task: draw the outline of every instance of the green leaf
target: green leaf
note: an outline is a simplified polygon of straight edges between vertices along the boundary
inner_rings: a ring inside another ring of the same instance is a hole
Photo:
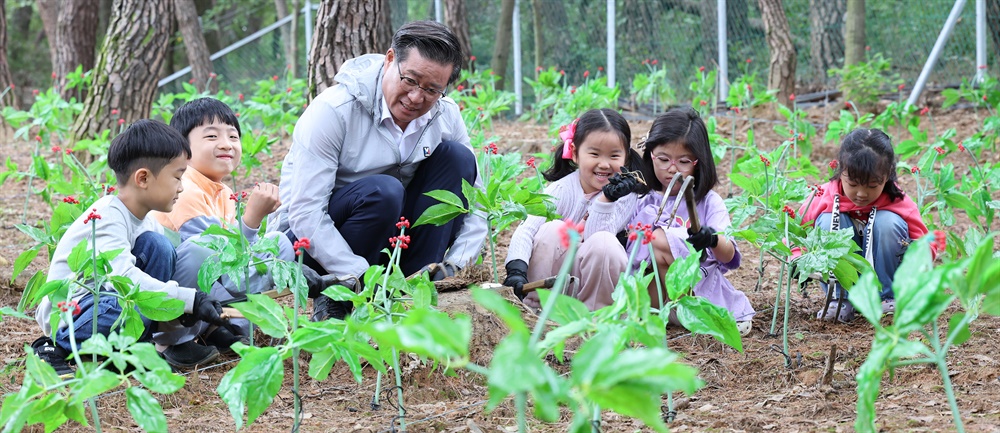
[[[450,221],[458,216],[468,212],[462,208],[456,207],[450,204],[446,204],[442,203],[431,206],[424,211],[413,225],[415,227],[426,224],[432,224],[436,226],[440,226]]]
[[[31,317],[19,312],[12,308],[7,306],[2,306],[4,307],[0,307],[0,322],[2,322],[4,316],[8,316],[17,318],[22,319],[29,320],[33,319]]]
[[[875,402],[878,396],[883,375],[885,371],[892,347],[892,337],[882,332],[878,332],[867,358],[860,368],[856,377],[858,397],[856,407],[857,418],[855,424],[856,431],[863,432],[873,432],[878,431],[875,425]]]
[[[104,369],[97,369],[96,371],[92,371],[73,387],[73,403],[80,403],[90,398],[101,394],[116,387],[122,383],[122,379],[116,374]]]
[[[323,295],[327,296],[336,301],[350,301],[354,299],[357,295],[354,291],[342,285],[336,285],[328,287],[322,291]]]
[[[566,324],[580,320],[589,320],[592,314],[585,304],[575,298],[564,295],[558,295],[555,306],[550,313],[549,319],[560,324]],[[541,305],[548,305],[548,298],[554,294],[549,290],[537,290]]]
[[[184,302],[178,299],[172,298],[165,292],[141,291],[135,295],[133,299],[138,307],[141,314],[155,321],[167,321],[175,319],[184,313]]]
[[[38,400],[34,406],[34,411],[27,420],[28,424],[43,423],[46,432],[51,432],[66,422],[68,418],[64,414],[64,410],[66,406],[66,401],[62,399],[60,395],[55,393],[45,395]]]
[[[230,305],[239,311],[250,321],[259,327],[261,331],[270,336],[277,338],[286,338],[290,325],[282,308],[276,301],[265,295],[257,294],[249,294],[246,302],[238,303]]]
[[[167,432],[167,423],[161,407],[159,403],[149,392],[142,388],[136,387],[130,387],[126,389],[126,395],[127,399],[126,404],[129,411],[140,428],[148,432]]]
[[[464,205],[461,199],[455,194],[450,191],[446,190],[435,190],[424,193],[424,195],[434,198],[443,203],[448,204],[452,206],[457,208],[464,209]]]
[[[313,352],[310,360],[308,372],[309,376],[320,381],[325,380],[328,376],[334,364],[340,357],[338,352],[333,350],[323,350],[325,351]]]
[[[467,358],[472,331],[471,320],[468,316],[462,315],[452,319],[446,313],[425,309],[414,309],[409,311],[406,317],[398,323],[380,321],[361,328],[378,342],[380,347],[388,345],[404,352],[410,352],[444,362]]]
[[[676,301],[676,310],[677,318],[684,327],[693,333],[709,335],[721,342],[732,347],[738,351],[743,352],[741,337],[736,326],[736,322],[731,313],[727,309],[713,304],[701,296],[685,296]]]
[[[860,278],[848,294],[848,299],[857,311],[861,313],[870,323],[879,328],[882,314],[880,294],[881,290],[881,286],[874,271],[868,270],[862,274]]]
[[[271,347],[256,348],[248,347],[241,360],[236,367],[228,372],[217,387],[217,391],[222,399],[229,407],[238,429],[242,428],[244,410],[247,414],[247,425],[252,424],[270,405],[280,389],[284,374],[283,363],[277,348]]]
[[[162,394],[171,394],[181,389],[185,383],[185,377],[174,373],[169,370],[152,370],[135,374],[136,379],[145,387],[154,392]]]
[[[12,284],[16,278],[34,259],[38,255],[40,246],[38,246],[24,251],[15,259],[12,276],[10,280]]]
[[[487,410],[492,410],[509,396],[522,392],[530,393],[535,404],[535,417],[546,422],[554,422],[560,418],[559,404],[569,400],[567,381],[558,376],[554,370],[531,352],[527,350],[529,337],[527,332],[512,332],[498,344],[494,351],[487,376],[489,401],[486,406]]]
[[[702,273],[700,267],[700,253],[695,250],[690,244],[687,244],[689,254],[685,257],[676,259],[673,264],[671,264],[664,277],[663,285],[667,288],[669,298],[675,300],[679,299],[684,295],[688,293],[702,277]]]
[[[967,313],[963,312],[958,312],[949,318],[948,336],[955,335],[953,342],[954,345],[959,345],[968,340],[971,336],[969,328],[969,323],[962,324],[961,328],[958,328]]]
[[[900,266],[895,275],[893,286],[897,307],[894,317],[894,324],[902,335],[921,328],[937,318],[949,305],[953,296],[944,291],[943,273],[942,269],[934,269],[929,245],[929,241],[926,237],[910,244]]]

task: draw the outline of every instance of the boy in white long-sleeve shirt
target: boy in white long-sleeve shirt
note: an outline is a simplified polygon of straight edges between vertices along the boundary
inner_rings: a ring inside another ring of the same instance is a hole
[[[169,297],[183,301],[185,316],[227,327],[228,322],[220,317],[222,307],[205,293],[192,288],[182,287],[170,279],[174,270],[176,255],[170,242],[162,233],[162,228],[153,218],[146,218],[150,211],[170,211],[182,189],[181,179],[192,154],[187,139],[174,129],[160,122],[149,120],[140,120],[126,129],[111,142],[107,162],[118,178],[118,195],[102,197],[91,206],[92,210],[83,214],[72,223],[58,243],[49,268],[47,282],[76,277],[69,264],[70,253],[81,241],[94,242],[98,251],[123,250],[111,262],[111,275],[128,277],[144,291],[165,292]],[[35,316],[45,335],[31,345],[40,357],[54,366],[60,374],[66,374],[69,369],[64,360],[72,349],[69,337],[69,326],[73,326],[76,345],[92,336],[94,297],[90,291],[80,288],[72,296],[78,307],[72,314],[72,324],[60,320],[54,330],[50,327],[53,302],[47,297],[41,301]],[[216,347],[199,345],[192,341],[167,348],[162,355],[173,365],[181,367],[209,362],[219,355]],[[123,311],[116,296],[100,296],[96,330],[103,335],[111,334],[114,323]],[[145,330],[139,341],[148,341],[157,323],[141,316]],[[102,291],[116,290],[109,284]]]

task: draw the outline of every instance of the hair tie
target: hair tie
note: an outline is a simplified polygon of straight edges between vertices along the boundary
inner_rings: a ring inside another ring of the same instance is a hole
[[[568,160],[572,158],[575,145],[573,141],[576,131],[576,127],[578,119],[576,119],[569,124],[562,126],[560,129],[559,136],[563,143],[562,158]]]

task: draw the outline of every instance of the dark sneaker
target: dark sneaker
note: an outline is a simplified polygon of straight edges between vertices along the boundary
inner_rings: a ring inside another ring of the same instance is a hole
[[[224,327],[218,327],[203,339],[207,346],[215,346],[220,353],[232,353],[231,346],[237,342],[241,342],[244,344],[249,346],[251,342],[249,337],[244,335],[236,335]]]
[[[171,366],[178,368],[191,368],[200,365],[206,364],[218,358],[220,354],[217,348],[213,346],[204,346],[192,341],[170,346],[160,354]]]
[[[314,299],[314,312],[311,318],[312,322],[318,322],[333,318],[344,320],[350,314],[353,309],[353,304],[349,301],[335,301],[325,295],[320,295]]]
[[[819,310],[816,317],[824,321],[834,321],[842,323],[846,323],[852,321],[855,317],[855,310],[852,304],[847,301],[841,302],[837,300],[831,300],[828,304],[825,310]]]
[[[70,366],[67,360],[69,352],[54,344],[51,338],[43,336],[35,340],[31,345],[35,354],[44,362],[52,366],[59,377],[65,379],[70,378],[74,376],[74,371]]]

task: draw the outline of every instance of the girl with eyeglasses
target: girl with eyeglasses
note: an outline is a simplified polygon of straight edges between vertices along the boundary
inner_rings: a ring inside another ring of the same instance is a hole
[[[649,247],[640,244],[633,267],[638,268],[640,263],[655,259],[661,280],[675,259],[686,257],[689,253],[688,244],[692,245],[698,251],[705,251],[706,259],[701,265],[703,277],[695,286],[694,293],[731,312],[742,335],[749,333],[755,312],[746,295],[734,287],[724,274],[740,266],[741,255],[734,240],[716,232],[724,232],[731,224],[730,216],[721,196],[713,191],[718,179],[705,124],[697,113],[690,107],[672,109],[655,120],[643,144],[642,169],[647,183],[652,192],[639,200],[637,213],[630,224],[652,225],[654,257],[650,258]],[[669,220],[671,211],[659,211],[664,194],[668,195],[668,203],[673,203],[681,187],[680,182],[676,182],[672,191],[664,191],[677,172],[694,177],[693,185],[698,219],[702,229],[693,233],[689,228],[689,216],[691,211],[682,201],[673,221]],[[666,294],[657,295],[655,281],[650,287],[650,296],[654,307],[658,307],[658,299],[666,300]],[[630,252],[637,240],[630,240],[627,247]],[[647,263],[647,269],[652,269],[651,264]]]

